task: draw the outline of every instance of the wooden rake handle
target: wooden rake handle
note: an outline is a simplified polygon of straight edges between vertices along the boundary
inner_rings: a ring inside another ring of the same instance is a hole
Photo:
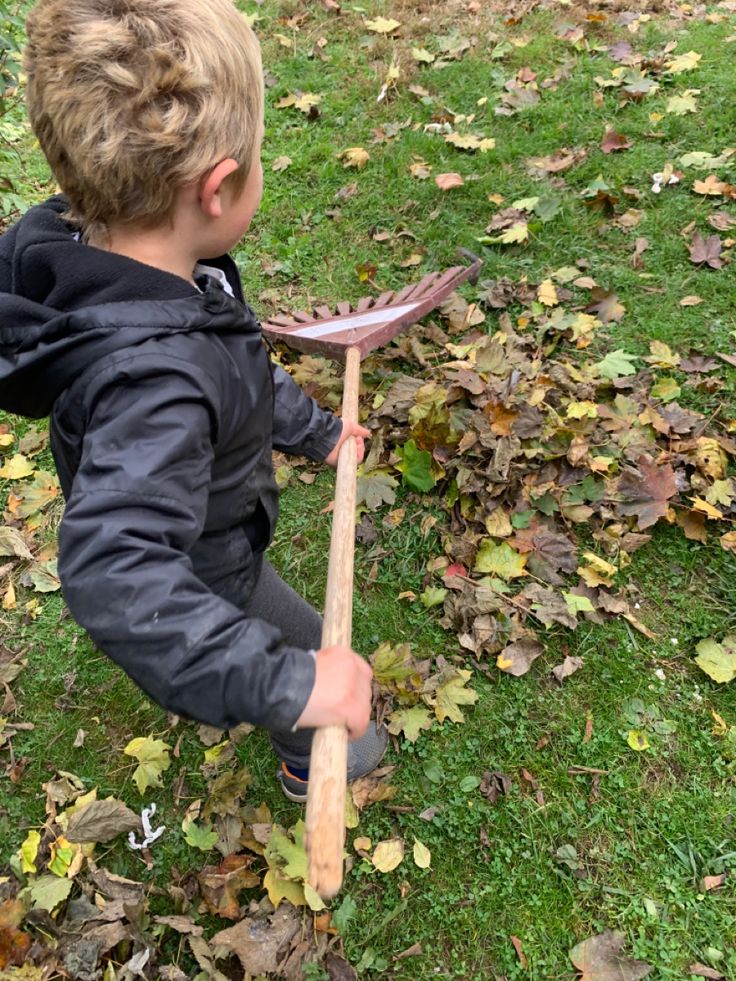
[[[345,830],[345,802],[347,775],[347,729],[342,726],[328,726],[316,730],[311,753],[305,823],[305,840],[308,857],[308,880],[321,897],[326,899],[335,896],[342,885]],[[351,646],[357,454],[355,437],[343,442],[338,459],[322,638],[322,647],[337,645]],[[358,422],[358,404],[360,373],[360,350],[351,346],[346,353],[342,417],[344,422]]]

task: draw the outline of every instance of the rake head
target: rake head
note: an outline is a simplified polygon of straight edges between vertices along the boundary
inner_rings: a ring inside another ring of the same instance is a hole
[[[471,265],[453,267],[443,272],[428,273],[418,284],[408,285],[398,292],[388,291],[377,297],[363,297],[353,309],[348,302],[337,303],[336,313],[326,306],[316,307],[313,313],[297,312],[291,317],[277,316],[262,324],[263,332],[272,340],[279,340],[304,353],[315,353],[344,362],[348,348],[357,348],[362,358],[371,351],[386,344],[408,326],[418,321],[437,306],[465,280],[477,278],[482,262],[476,258]]]

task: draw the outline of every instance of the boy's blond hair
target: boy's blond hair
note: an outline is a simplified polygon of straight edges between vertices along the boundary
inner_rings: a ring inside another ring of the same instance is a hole
[[[222,160],[233,157],[240,166],[230,179],[239,190],[244,184],[254,159],[263,122],[263,81],[260,52],[256,38],[230,0],[39,0],[27,20],[28,43],[25,51],[26,97],[31,123],[59,185],[71,202],[72,214],[88,234],[105,232],[113,223],[138,223],[147,228],[163,224],[172,214],[178,191]]]

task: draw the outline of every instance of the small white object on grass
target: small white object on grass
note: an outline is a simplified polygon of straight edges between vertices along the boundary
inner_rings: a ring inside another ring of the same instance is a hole
[[[141,819],[143,830],[143,841],[139,843],[136,839],[134,831],[129,832],[128,841],[131,848],[135,850],[142,850],[148,847],[154,842],[161,837],[166,829],[163,825],[154,830],[151,826],[150,819],[156,814],[156,804],[152,803],[149,807],[144,807],[141,813]]]

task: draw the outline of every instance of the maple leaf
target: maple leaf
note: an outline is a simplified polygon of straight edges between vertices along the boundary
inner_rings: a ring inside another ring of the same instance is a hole
[[[495,148],[496,142],[493,138],[480,137],[473,134],[467,134],[463,135],[456,133],[450,133],[445,136],[445,141],[462,150],[473,151],[480,150],[481,154]]]
[[[409,708],[396,710],[389,717],[388,731],[393,735],[397,735],[403,732],[404,736],[409,742],[414,743],[419,737],[421,731],[430,729],[432,725],[432,719],[428,709],[422,705],[416,705]]]
[[[430,679],[425,687],[425,700],[434,708],[436,716],[441,723],[449,718],[452,722],[460,723],[464,722],[465,718],[460,706],[474,704],[478,699],[478,694],[474,691],[465,687],[471,676],[471,672],[466,670],[451,668],[447,668],[434,679]]]
[[[323,98],[322,94],[306,93],[295,94],[290,93],[276,103],[276,108],[295,108],[312,118],[315,118],[320,114],[316,107],[320,104]]]
[[[601,148],[604,154],[609,154],[613,152],[625,150],[631,147],[633,144],[629,138],[622,134],[618,133],[612,129],[607,129],[601,143]]]
[[[361,473],[359,468],[356,486],[356,505],[365,504],[370,511],[376,510],[385,504],[393,505],[396,498],[395,489],[398,485],[397,480],[384,470],[377,470],[367,473]]]
[[[669,114],[673,114],[679,116],[697,112],[698,108],[695,97],[701,90],[689,89],[678,95],[670,97],[666,105],[665,111]]]
[[[691,50],[684,54],[678,56],[666,63],[666,67],[671,74],[676,74],[695,69],[702,58],[701,54]]]
[[[648,975],[652,968],[644,962],[633,960],[620,953],[626,938],[622,932],[607,930],[601,934],[587,939],[576,945],[569,953],[571,961],[582,974],[580,981],[638,981]]]
[[[436,56],[424,48],[418,47],[413,47],[411,50],[412,56],[415,60],[421,63],[430,64],[436,60]]]
[[[527,561],[527,556],[519,554],[505,542],[497,545],[492,540],[486,540],[481,544],[476,556],[475,571],[488,574],[507,580],[527,575],[525,568]]]
[[[595,365],[600,375],[609,379],[614,380],[620,377],[636,374],[636,369],[633,363],[636,359],[636,356],[629,354],[622,349],[611,352],[600,362]]]
[[[170,766],[171,762],[169,755],[171,747],[161,740],[149,736],[135,738],[128,743],[124,749],[124,753],[137,759],[139,763],[133,774],[133,779],[141,795],[150,787],[161,786],[162,775]]]
[[[638,462],[636,471],[629,468],[619,480],[618,490],[625,500],[617,506],[617,510],[623,515],[635,515],[640,529],[643,530],[655,524],[658,519],[666,515],[669,501],[677,492],[675,473],[669,464],[658,465],[642,456]]]
[[[34,464],[21,454],[16,454],[4,463],[0,470],[0,479],[13,480],[21,479],[31,475],[35,468]]]
[[[385,35],[389,35],[395,32],[401,26],[401,22],[379,16],[373,20],[364,20],[365,28],[372,32]]]
[[[722,241],[718,235],[712,235],[705,239],[701,236],[699,232],[696,232],[689,247],[690,257],[692,262],[697,265],[707,265],[712,268],[717,269],[722,268],[723,262],[720,257],[722,249]]]

